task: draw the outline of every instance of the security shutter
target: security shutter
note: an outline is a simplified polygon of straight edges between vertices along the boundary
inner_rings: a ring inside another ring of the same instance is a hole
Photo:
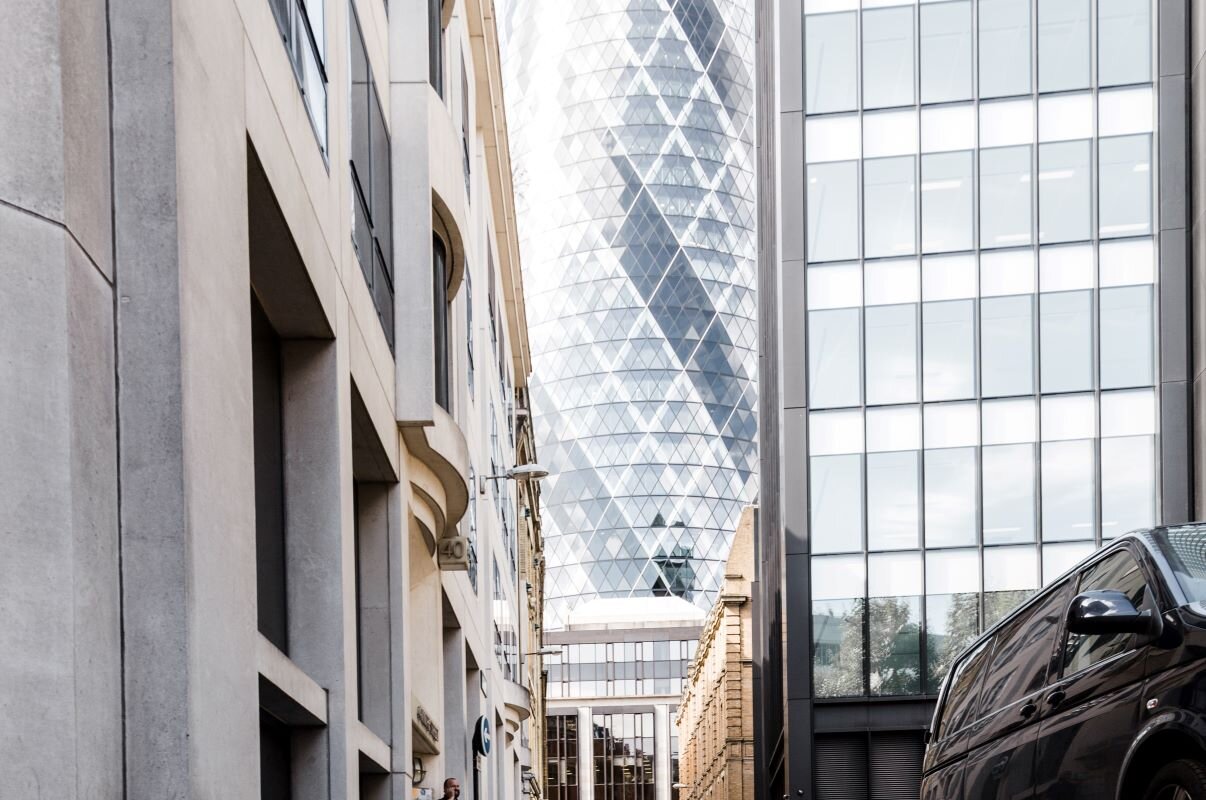
[[[850,734],[820,734],[815,737],[814,779],[816,800],[868,800],[867,781],[868,752],[866,735],[862,733]]]
[[[874,733],[871,738],[870,759],[870,800],[918,800],[919,796],[924,746],[921,731]]]

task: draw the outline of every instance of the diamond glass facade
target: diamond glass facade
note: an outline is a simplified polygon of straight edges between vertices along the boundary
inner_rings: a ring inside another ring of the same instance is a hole
[[[806,268],[809,512],[812,570],[814,687],[817,698],[934,694],[953,657],[1015,604],[1112,536],[1154,523],[1157,517],[1156,273],[1152,3],[1148,0],[949,0],[934,2],[807,0],[804,4]]]
[[[558,629],[579,599],[676,594],[706,609],[714,601],[740,508],[756,497],[756,375],[752,3],[733,0],[525,0],[504,4],[504,68],[533,360],[532,398],[541,459],[553,473],[544,486],[547,626]]]

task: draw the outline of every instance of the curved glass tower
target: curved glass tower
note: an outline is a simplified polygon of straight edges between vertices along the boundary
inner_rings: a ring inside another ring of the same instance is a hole
[[[504,69],[533,361],[532,395],[540,455],[553,474],[544,486],[547,627],[560,628],[576,603],[599,597],[679,595],[706,609],[715,599],[740,509],[756,497],[756,338],[752,3],[736,0],[512,0],[503,4]]]

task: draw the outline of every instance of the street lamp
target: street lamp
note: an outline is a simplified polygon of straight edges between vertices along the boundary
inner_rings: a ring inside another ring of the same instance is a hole
[[[500,474],[479,477],[479,494],[486,494],[486,481],[494,481],[503,479],[521,481],[541,480],[549,475],[549,471],[539,464],[534,463],[517,465]]]
[[[526,657],[535,656],[553,656],[560,655],[562,651],[561,647],[554,645],[542,646],[539,650],[529,652],[522,654]]]

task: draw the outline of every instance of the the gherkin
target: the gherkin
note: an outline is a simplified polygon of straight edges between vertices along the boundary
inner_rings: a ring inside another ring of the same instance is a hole
[[[753,4],[739,0],[509,0],[501,4],[505,89],[533,359],[532,397],[540,456],[553,473],[545,485],[546,626],[558,629],[576,603],[593,598],[675,594],[707,609],[716,597],[740,508],[756,498],[756,357]]]

